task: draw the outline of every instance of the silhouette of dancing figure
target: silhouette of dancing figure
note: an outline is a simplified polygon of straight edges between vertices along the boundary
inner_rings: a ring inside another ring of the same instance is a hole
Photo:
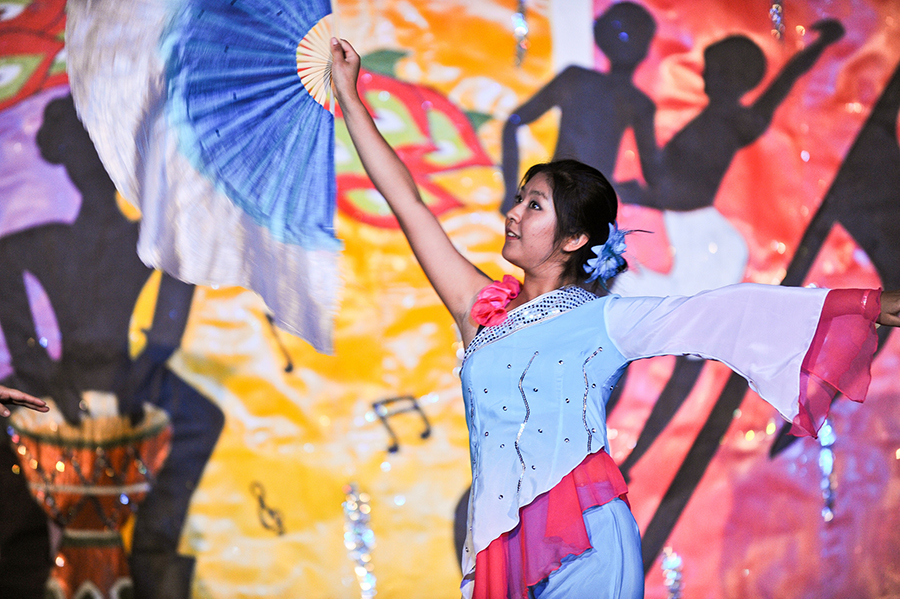
[[[636,68],[646,56],[656,28],[655,20],[645,8],[630,2],[621,2],[613,5],[594,22],[594,38],[598,47],[608,58],[611,65],[607,74],[577,66],[569,66],[511,114],[504,127],[502,137],[502,169],[506,192],[500,209],[504,214],[511,208],[519,186],[519,153],[516,135],[518,127],[532,122],[555,106],[561,110],[561,117],[554,159],[572,158],[590,165],[605,173],[612,173],[623,134],[629,127],[634,131],[644,177],[648,182],[655,179],[657,149],[654,129],[655,105],[650,98],[635,86],[632,79]]]
[[[15,373],[5,383],[36,395],[50,395],[68,422],[78,423],[83,415],[82,392],[92,390],[115,393],[120,413],[137,422],[142,418],[144,402],[153,403],[169,413],[173,431],[169,457],[136,515],[131,558],[135,597],[157,597],[164,586],[171,597],[188,597],[194,560],[176,554],[190,498],[225,422],[221,410],[166,367],[166,361],[180,344],[195,288],[167,276],[162,276],[152,325],[146,332],[146,347],[136,360],[129,358],[129,323],[137,299],[151,272],[137,257],[138,225],[124,218],[115,201],[115,189],[75,111],[71,96],[48,102],[37,140],[42,156],[50,163],[62,164],[82,197],[80,212],[72,225],[52,224],[32,228],[0,238],[0,318]],[[26,272],[36,277],[48,296],[59,328],[62,350],[56,361],[39,342],[24,282]]]
[[[724,177],[738,151],[756,141],[770,125],[775,111],[798,79],[812,67],[825,48],[842,37],[844,29],[836,20],[823,20],[810,27],[819,33],[818,38],[789,61],[765,91],[749,106],[742,105],[740,99],[763,79],[766,67],[765,57],[759,47],[746,36],[730,36],[705,48],[703,76],[708,105],[660,150],[658,174],[644,188],[633,181],[616,184],[622,203],[636,204],[662,210],[668,236],[674,251],[673,262],[670,272],[661,274],[648,269],[630,270],[617,278],[613,290],[623,295],[688,295],[742,281],[748,258],[748,249],[740,233],[714,206],[715,198]]]

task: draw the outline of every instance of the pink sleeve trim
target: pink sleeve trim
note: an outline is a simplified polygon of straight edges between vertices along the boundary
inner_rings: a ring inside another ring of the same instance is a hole
[[[801,366],[800,383],[799,412],[793,420],[791,433],[800,436],[808,435],[814,437],[826,418],[832,401],[838,392],[854,401],[862,402],[865,398],[871,378],[870,368],[878,340],[874,324],[880,313],[881,290],[840,289],[828,291],[815,334]]]

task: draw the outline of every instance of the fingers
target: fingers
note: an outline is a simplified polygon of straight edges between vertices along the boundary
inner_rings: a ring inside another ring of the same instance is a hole
[[[342,59],[344,58],[344,51],[342,46],[337,38],[333,37],[331,39],[331,49],[333,56],[335,60]]]
[[[331,38],[332,64],[332,79],[338,103],[343,106],[352,101],[357,92],[356,88],[358,76],[361,64],[361,59],[348,41]]]
[[[4,386],[0,386],[0,400],[5,401],[3,402],[9,401],[20,400],[31,397],[33,399],[40,401],[40,400],[22,392],[18,390]]]
[[[350,43],[345,40],[332,37],[331,40],[331,48],[335,60],[342,59],[348,62],[352,63],[359,59],[358,55]]]
[[[10,404],[17,405],[43,412],[49,411],[49,408],[43,400],[25,393],[18,390],[2,386],[0,386],[0,405],[5,404]],[[10,412],[4,405],[0,411],[0,415],[4,416],[8,416]]]

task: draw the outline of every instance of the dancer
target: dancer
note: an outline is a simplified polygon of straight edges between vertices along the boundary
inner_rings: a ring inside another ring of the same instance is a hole
[[[507,220],[503,257],[524,271],[522,284],[509,276],[495,283],[463,257],[421,200],[411,174],[383,138],[356,91],[360,58],[347,41],[332,40],[334,88],[352,139],[371,180],[387,200],[429,280],[458,325],[466,350],[461,374],[470,440],[473,479],[463,560],[463,596],[476,598],[643,597],[643,577],[639,531],[626,502],[627,487],[609,453],[604,406],[620,373],[630,361],[657,355],[690,353],[723,361],[750,381],[760,394],[798,427],[812,433],[836,390],[858,401],[864,398],[876,340],[875,323],[900,326],[900,291],[807,289],[748,284],[731,286],[690,297],[601,297],[591,292],[624,268],[624,235],[615,224],[617,198],[608,181],[594,168],[572,160],[536,165],[527,172]]]
[[[49,409],[48,405],[42,400],[38,398],[18,390],[0,385],[0,417],[10,417],[10,411],[5,405],[15,405],[25,407],[42,412],[47,412]]]

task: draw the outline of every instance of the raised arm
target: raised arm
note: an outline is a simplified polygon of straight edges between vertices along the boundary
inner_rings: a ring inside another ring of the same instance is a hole
[[[826,19],[815,23],[809,28],[818,32],[818,38],[794,56],[785,66],[766,90],[752,105],[753,110],[764,117],[767,123],[771,121],[774,112],[788,94],[799,77],[809,71],[827,47],[839,40],[846,32],[838,20]]]
[[[357,80],[361,58],[347,41],[332,39],[332,75],[336,94],[347,128],[365,169],[376,188],[384,197],[399,222],[416,258],[440,298],[459,326],[464,342],[468,343],[476,332],[476,325],[469,319],[469,312],[477,294],[490,280],[456,249],[436,218],[423,202],[410,172],[380,133],[357,91]]]

